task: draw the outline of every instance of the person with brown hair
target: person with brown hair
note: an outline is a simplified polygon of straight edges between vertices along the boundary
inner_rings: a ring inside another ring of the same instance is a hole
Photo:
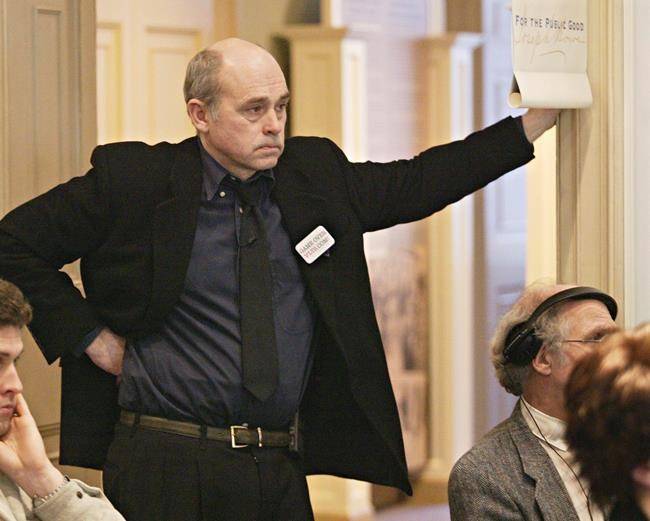
[[[604,508],[613,508],[609,521],[642,521],[650,519],[650,324],[646,324],[631,331],[620,332],[609,337],[600,348],[590,353],[577,363],[566,388],[566,401],[568,413],[567,439],[581,468],[581,475],[589,482],[591,497]]]
[[[0,278],[0,521],[32,520],[55,521],[123,521],[122,517],[111,505],[99,489],[87,485],[77,480],[70,480],[53,465],[47,455],[36,424],[22,395],[22,384],[16,370],[15,362],[23,351],[21,329],[31,321],[32,309],[16,286]]]

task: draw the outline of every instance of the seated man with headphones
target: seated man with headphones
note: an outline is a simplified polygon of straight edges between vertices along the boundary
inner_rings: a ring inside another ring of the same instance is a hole
[[[606,335],[616,330],[617,304],[612,297],[594,288],[537,284],[525,289],[519,299],[500,321],[491,343],[492,360],[500,384],[510,393],[520,397],[511,416],[492,430],[456,463],[451,473],[449,484],[449,501],[452,520],[529,520],[602,521],[607,517],[591,499],[587,485],[579,476],[579,470],[564,438],[567,415],[564,399],[564,388],[576,361],[595,348]]]

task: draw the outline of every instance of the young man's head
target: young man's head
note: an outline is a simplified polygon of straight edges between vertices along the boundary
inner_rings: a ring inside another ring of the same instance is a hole
[[[606,505],[616,501],[631,502],[635,499],[643,506],[650,507],[650,323],[631,331],[618,333],[609,337],[599,349],[589,354],[577,363],[566,389],[566,401],[569,414],[567,429],[567,439],[572,447],[583,473],[590,485],[590,493],[599,504]]]
[[[9,428],[11,420],[15,410],[16,396],[22,392],[22,384],[16,370],[15,362],[22,352],[23,348],[21,333],[21,329],[31,321],[33,311],[21,292],[15,285],[0,279],[0,436],[4,435]]]
[[[604,336],[616,330],[615,317],[615,304],[612,298],[600,293],[578,290],[575,286],[541,284],[537,283],[526,288],[518,300],[500,322],[491,343],[492,359],[500,383],[510,393],[522,396],[536,408],[559,419],[566,419],[564,399],[564,388],[575,363],[598,345]],[[530,356],[522,356],[521,351],[528,352]],[[518,341],[517,331],[523,331]],[[538,318],[530,320],[533,313]],[[533,351],[525,350],[534,345]],[[614,313],[607,305],[613,306]]]
[[[270,169],[276,165],[284,147],[284,135],[289,94],[284,75],[275,59],[264,49],[252,43],[236,38],[230,38],[218,42],[198,53],[188,64],[184,87],[184,93],[188,114],[206,151],[232,174],[244,180],[249,178],[257,171]]]

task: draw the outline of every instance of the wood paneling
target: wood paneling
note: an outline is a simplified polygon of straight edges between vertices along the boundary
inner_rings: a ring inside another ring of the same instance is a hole
[[[123,0],[97,0],[97,19],[99,29],[97,35],[99,142],[126,140],[137,140],[152,143],[163,141],[180,141],[195,133],[186,114],[183,92],[183,83],[187,64],[195,53],[213,42],[214,20],[220,12],[218,3],[211,0],[141,0],[134,2]],[[223,5],[227,15],[229,6]]]
[[[195,132],[187,116],[182,96],[185,72],[188,62],[201,46],[202,39],[200,30],[181,30],[169,26],[165,27],[148,27],[145,34],[146,62],[146,98],[145,109],[148,116],[147,131],[147,140],[153,143],[165,140],[172,141],[181,141]]]
[[[76,0],[5,0],[0,3],[2,18],[0,26],[0,109],[2,113],[0,131],[0,188],[0,209],[2,213],[79,173],[83,165],[87,164],[89,149],[95,143],[94,8],[93,3]],[[49,456],[56,460],[58,456],[60,372],[57,365],[48,366],[29,334],[24,334],[25,351],[18,367],[25,388],[24,392],[43,435]],[[76,265],[65,268],[77,284],[78,278]]]
[[[122,24],[116,23],[100,23],[97,28],[97,107],[98,129],[98,143],[104,143],[118,141],[123,132],[122,110],[118,109],[122,106],[124,96],[123,87],[122,63],[123,59],[122,35],[123,29]]]
[[[588,71],[594,99],[592,107],[582,110],[565,111],[561,114],[558,135],[558,269],[560,281],[596,286],[611,293],[619,303],[624,303],[625,251],[624,193],[623,100],[623,3],[594,0],[589,4],[588,19]],[[621,325],[625,322],[624,309],[620,309],[618,320]]]
[[[37,145],[34,150],[35,155],[34,170],[30,173],[34,183],[32,194],[41,193],[63,181],[63,171],[70,171],[69,153],[70,145],[68,141],[71,136],[64,130],[68,128],[69,110],[67,104],[68,85],[66,73],[68,69],[65,43],[62,39],[66,33],[65,21],[62,10],[35,8],[34,15],[33,84],[33,131]]]
[[[447,31],[464,31],[480,33],[482,30],[482,19],[481,15],[482,11],[481,0],[447,0]]]

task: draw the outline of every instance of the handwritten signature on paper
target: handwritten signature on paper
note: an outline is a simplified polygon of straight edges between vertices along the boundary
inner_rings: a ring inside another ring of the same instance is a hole
[[[526,44],[531,46],[530,63],[538,56],[545,56],[558,53],[566,62],[566,52],[560,48],[553,48],[554,45],[563,46],[570,44],[586,44],[584,23],[572,20],[559,19],[554,16],[541,18],[527,17],[524,11],[522,15],[514,14],[515,33],[513,39],[514,44]],[[540,52],[540,45],[552,46],[547,52]]]

